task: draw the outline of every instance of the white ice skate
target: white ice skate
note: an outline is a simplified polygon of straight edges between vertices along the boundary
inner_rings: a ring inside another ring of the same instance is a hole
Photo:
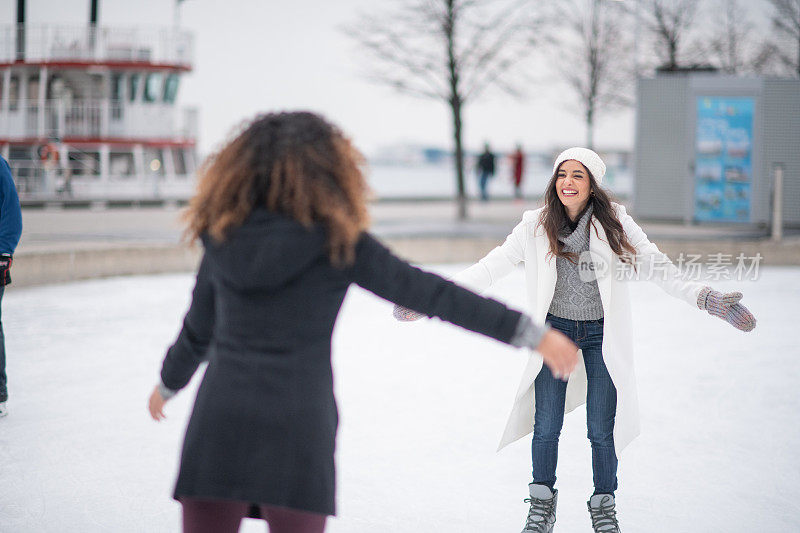
[[[555,517],[558,492],[557,488],[551,491],[548,486],[530,483],[529,488],[530,499],[525,499],[525,503],[530,503],[530,507],[525,526],[522,533],[552,533],[555,521]]]
[[[587,504],[592,521],[593,530],[597,533],[620,533],[619,525],[616,517],[615,502],[614,496],[607,494],[597,494],[592,496]]]

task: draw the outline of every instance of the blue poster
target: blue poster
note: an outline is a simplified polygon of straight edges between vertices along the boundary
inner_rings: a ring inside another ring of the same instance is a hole
[[[695,174],[695,221],[723,221],[746,222],[750,221],[750,206],[752,175],[752,159],[754,98],[731,98],[699,97],[697,101],[697,116]]]

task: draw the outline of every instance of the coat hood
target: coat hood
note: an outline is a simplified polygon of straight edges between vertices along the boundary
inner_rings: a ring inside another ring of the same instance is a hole
[[[239,289],[274,289],[287,283],[301,274],[316,260],[327,258],[326,239],[325,232],[321,227],[307,228],[286,216],[262,209],[255,209],[242,225],[231,231],[224,241],[218,242],[206,235],[203,239],[207,259],[215,275],[229,285]]]

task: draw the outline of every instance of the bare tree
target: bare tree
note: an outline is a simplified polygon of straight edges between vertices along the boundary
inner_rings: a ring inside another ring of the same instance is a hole
[[[766,42],[762,51],[762,59],[768,63],[770,59],[777,60],[781,70],[800,77],[800,0],[767,0],[773,10],[771,17],[771,22],[776,34],[776,39],[772,39]]]
[[[698,8],[701,4],[701,0],[638,0],[642,5],[642,22],[652,33],[655,43],[655,52],[663,67],[673,70],[681,66],[681,57],[687,44],[689,33],[693,26]]]
[[[612,111],[632,103],[630,92],[634,75],[632,49],[624,40],[622,31],[625,12],[617,3],[606,0],[574,0],[569,4],[562,4],[555,14],[557,20],[570,20],[570,24],[563,26],[563,30],[556,33],[551,41],[557,48],[552,55],[556,67],[579,101],[581,114],[586,124],[586,146],[592,149],[594,145],[594,127],[599,113]]]
[[[464,183],[463,118],[465,107],[492,86],[512,95],[519,95],[519,63],[529,57],[537,25],[536,9],[530,0],[400,0],[394,2],[393,9],[371,14],[361,14],[356,22],[344,28],[371,60],[368,78],[409,95],[441,101],[448,105],[452,115],[452,129],[458,197],[458,215],[462,220],[468,215]]]
[[[750,14],[741,0],[716,0],[713,5],[714,11],[714,24],[710,24],[710,37],[708,42],[703,48],[707,57],[725,73],[734,74],[758,69],[758,58],[754,52],[755,46],[751,38],[754,27]]]

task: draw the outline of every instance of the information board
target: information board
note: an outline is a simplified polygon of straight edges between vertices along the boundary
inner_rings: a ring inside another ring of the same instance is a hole
[[[752,183],[752,159],[754,98],[734,98],[698,97],[697,102],[697,122],[695,153],[695,204],[694,215],[696,221],[723,221],[746,222],[750,220],[751,187]]]

